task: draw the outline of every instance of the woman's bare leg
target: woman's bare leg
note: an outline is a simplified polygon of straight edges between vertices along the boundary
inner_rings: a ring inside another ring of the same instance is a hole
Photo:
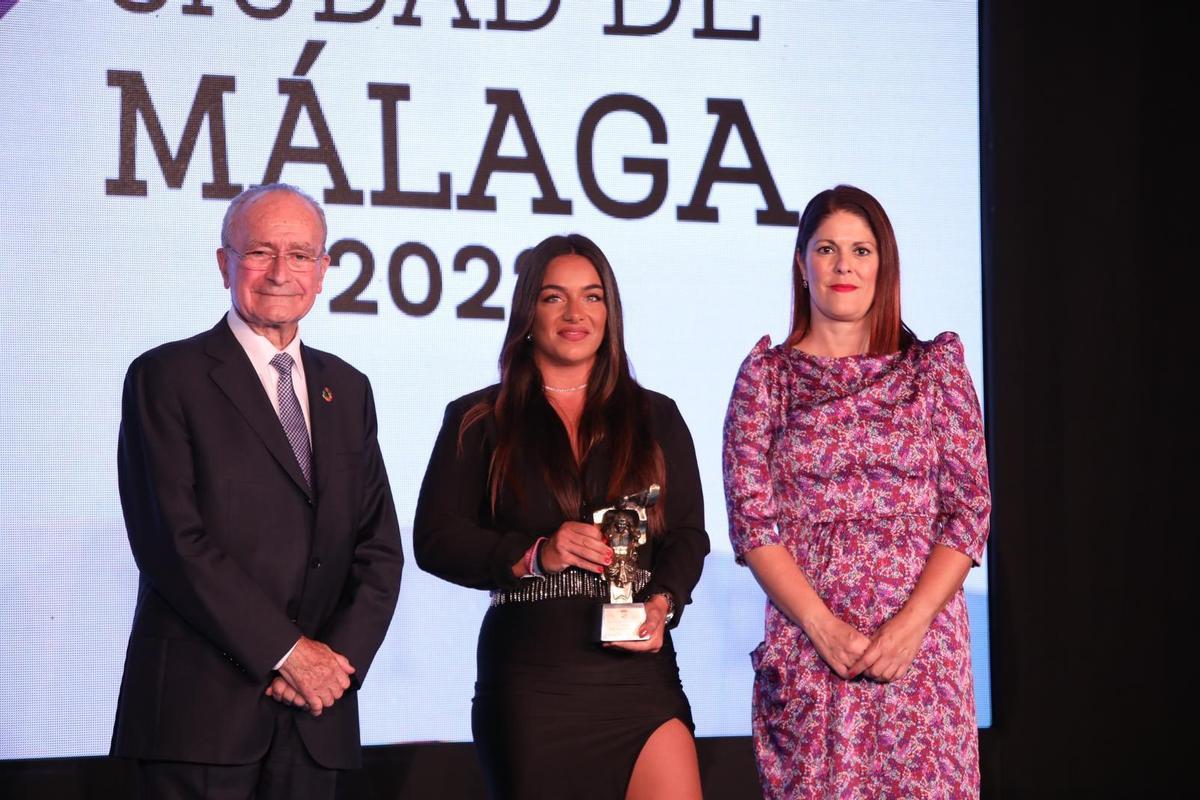
[[[701,800],[702,793],[695,742],[691,733],[681,720],[675,718],[664,723],[656,729],[643,746],[634,767],[625,800]]]

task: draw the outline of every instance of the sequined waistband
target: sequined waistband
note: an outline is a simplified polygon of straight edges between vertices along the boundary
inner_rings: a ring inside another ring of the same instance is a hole
[[[580,596],[607,600],[609,596],[609,585],[607,580],[598,574],[583,571],[576,568],[570,568],[562,572],[547,575],[542,578],[531,578],[523,580],[518,588],[505,591],[493,591],[490,595],[490,604],[492,607],[511,603],[533,602],[551,599]],[[651,571],[640,569],[635,569],[633,585],[635,595],[649,583]]]

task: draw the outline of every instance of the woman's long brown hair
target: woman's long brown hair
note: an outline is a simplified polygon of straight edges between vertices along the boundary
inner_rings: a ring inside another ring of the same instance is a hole
[[[550,236],[523,255],[511,306],[509,323],[499,358],[500,386],[496,395],[473,406],[465,415],[459,430],[460,447],[464,431],[490,415],[496,420],[497,440],[489,470],[490,503],[494,514],[503,488],[508,488],[519,498],[523,493],[519,470],[513,469],[518,456],[528,469],[539,471],[566,520],[582,519],[584,501],[582,476],[589,457],[600,443],[607,441],[612,460],[606,500],[611,501],[657,482],[666,497],[665,472],[662,451],[651,432],[648,396],[632,376],[624,347],[622,308],[618,289],[610,264],[598,246],[583,235]],[[587,393],[578,431],[579,460],[573,451],[565,428],[544,394],[542,376],[534,361],[534,345],[529,339],[546,270],[552,260],[565,255],[577,255],[587,259],[599,274],[607,313],[605,329],[588,381]],[[661,500],[649,513],[651,532],[661,532],[664,524]]]
[[[810,200],[801,217],[792,261],[793,277],[793,303],[792,330],[785,344],[790,347],[798,343],[811,327],[810,297],[800,259],[805,258],[808,244],[823,221],[836,212],[841,211],[856,215],[868,225],[875,237],[879,260],[874,299],[870,312],[870,333],[869,353],[873,355],[889,354],[908,346],[916,337],[902,321],[900,305],[900,283],[898,246],[890,220],[879,201],[864,190],[848,185],[839,185],[819,193]]]

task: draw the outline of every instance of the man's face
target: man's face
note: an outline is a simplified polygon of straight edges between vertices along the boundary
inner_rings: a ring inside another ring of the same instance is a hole
[[[321,289],[330,258],[324,251],[325,230],[319,215],[306,200],[289,192],[273,191],[252,199],[231,222],[227,244],[216,252],[225,287],[230,289],[233,304],[242,318],[259,334],[270,328],[280,328],[286,342],[294,336],[297,323],[308,313]]]

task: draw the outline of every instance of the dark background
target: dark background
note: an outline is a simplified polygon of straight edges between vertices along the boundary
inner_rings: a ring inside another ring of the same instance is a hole
[[[1184,661],[1167,644],[1167,608],[1182,608],[1183,582],[1167,565],[1182,562],[1183,542],[1168,541],[1173,456],[1184,433],[1167,403],[1167,349],[1174,343],[1170,295],[1181,295],[1167,243],[1185,234],[1166,223],[1172,204],[1152,186],[1149,153],[1166,156],[1158,118],[1175,50],[1170,24],[1150,17],[1145,4],[1059,4],[997,0],[981,3],[982,124],[987,416],[994,499],[989,560],[994,727],[980,732],[984,798],[1153,798],[1191,795],[1185,784],[1167,789],[1178,768],[1163,727],[1173,706],[1181,732],[1191,727]]]
[[[1174,281],[1191,244],[1166,226],[1167,202],[1152,189],[1146,154],[1161,147],[1149,90],[1167,77],[1165,31],[1131,3],[1125,7],[988,0],[980,4],[981,146],[988,428],[994,507],[990,549],[993,727],[981,732],[983,798],[1170,797],[1166,782],[1179,763],[1161,732],[1169,707],[1188,722],[1188,662],[1167,639],[1167,608],[1182,608],[1183,584],[1165,567],[1181,560],[1184,548],[1166,538],[1178,438],[1166,405],[1166,296],[1183,291]],[[346,800],[482,797],[482,787],[470,745],[415,745],[366,748],[366,768],[342,781]],[[101,798],[133,796],[129,764],[95,758],[0,762],[0,798]],[[757,782],[748,738],[700,740],[706,796],[713,800],[757,797]],[[1167,109],[1193,105],[1193,89],[1164,104]]]

